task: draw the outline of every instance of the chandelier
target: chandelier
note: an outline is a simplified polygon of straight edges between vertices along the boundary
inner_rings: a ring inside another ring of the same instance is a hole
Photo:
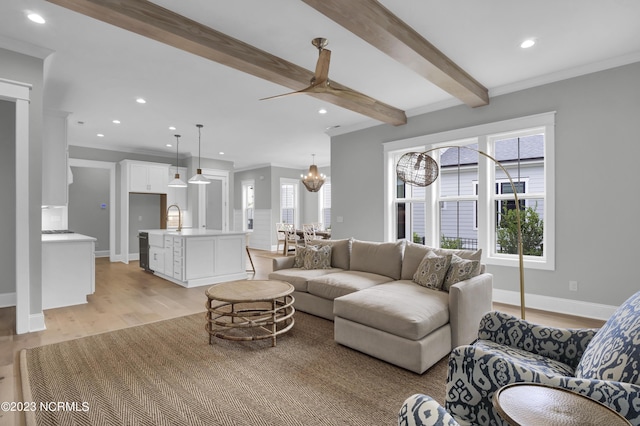
[[[306,188],[310,192],[317,192],[321,188],[325,181],[326,176],[324,174],[320,174],[314,160],[315,158],[315,154],[312,154],[313,159],[312,164],[309,168],[308,175],[301,175],[302,182]]]

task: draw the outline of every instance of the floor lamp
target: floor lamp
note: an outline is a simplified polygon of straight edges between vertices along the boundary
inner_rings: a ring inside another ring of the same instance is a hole
[[[454,148],[463,148],[477,153],[493,161],[504,172],[508,179],[512,189],[515,201],[516,209],[517,237],[519,264],[520,292],[520,298],[521,318],[525,320],[525,297],[524,274],[524,265],[520,206],[516,187],[509,172],[504,167],[497,159],[486,153],[476,149],[463,146],[443,146],[422,152],[410,152],[403,155],[398,162],[396,166],[396,171],[398,178],[404,182],[413,186],[425,187],[430,185],[437,179],[439,172],[439,167],[436,161],[428,154],[441,149]]]

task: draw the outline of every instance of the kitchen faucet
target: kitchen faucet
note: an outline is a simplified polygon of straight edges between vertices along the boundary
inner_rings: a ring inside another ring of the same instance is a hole
[[[182,228],[182,224],[181,213],[180,207],[176,204],[171,204],[167,209],[166,216],[167,214],[167,228],[168,226],[169,216],[169,212],[172,207],[176,207],[178,211],[178,225],[177,232],[181,232]]]

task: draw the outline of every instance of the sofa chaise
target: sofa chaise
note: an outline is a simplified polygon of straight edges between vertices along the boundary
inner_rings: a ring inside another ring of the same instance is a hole
[[[305,265],[301,259],[305,254],[303,249],[295,257],[282,257],[273,260],[273,271],[268,277],[289,282],[294,286],[295,309],[334,321],[334,337],[336,342],[420,374],[448,354],[454,347],[475,341],[479,320],[492,308],[492,275],[486,272],[480,263],[481,251],[436,249],[404,241],[382,243],[344,239],[314,241],[313,255],[320,251],[331,258],[323,266]],[[427,264],[436,269],[439,283],[434,284],[429,281],[433,271],[425,270]]]

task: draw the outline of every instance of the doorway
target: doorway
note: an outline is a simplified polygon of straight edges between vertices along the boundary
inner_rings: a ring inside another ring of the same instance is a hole
[[[206,178],[210,180],[210,184],[199,186],[198,202],[198,225],[200,229],[210,229],[224,231],[229,231],[229,214],[228,210],[229,190],[228,182],[229,178],[229,172],[223,170],[203,169],[202,173]]]
[[[79,159],[69,158],[69,166],[72,168],[100,169],[108,171],[108,202],[105,200],[98,202],[87,208],[96,208],[99,215],[104,213],[103,217],[108,217],[108,254],[111,262],[116,261],[116,208],[115,204],[116,196],[115,192],[116,180],[116,163]],[[71,206],[74,201],[72,194],[73,193],[70,185],[69,202],[69,228],[81,233],[85,226],[89,229],[95,229],[97,225],[93,224],[89,225],[82,222],[83,218],[90,217],[93,221],[97,216],[86,210],[80,205]],[[86,201],[86,193],[81,191],[81,199]],[[95,231],[91,231],[88,235],[92,235]],[[80,214],[79,216],[74,216],[76,212]],[[99,174],[101,170],[96,170]],[[70,211],[75,210],[74,214]],[[101,237],[104,239],[106,235]]]

